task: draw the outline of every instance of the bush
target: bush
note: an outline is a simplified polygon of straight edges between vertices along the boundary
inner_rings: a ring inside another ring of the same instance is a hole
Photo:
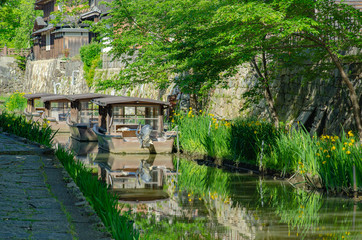
[[[25,94],[26,93],[14,92],[5,103],[6,109],[8,111],[23,111],[26,107],[27,103],[27,99],[23,97]]]
[[[93,42],[88,45],[85,45],[81,47],[80,51],[80,55],[81,59],[84,64],[83,68],[85,73],[85,78],[87,83],[89,87],[92,86],[94,76],[95,72],[95,69],[101,67],[102,65],[101,57],[102,44],[100,43]]]

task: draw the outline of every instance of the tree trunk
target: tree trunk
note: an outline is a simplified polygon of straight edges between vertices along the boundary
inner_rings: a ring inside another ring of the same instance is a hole
[[[252,63],[257,73],[261,80],[262,84],[264,97],[267,103],[269,111],[271,115],[272,120],[274,123],[275,127],[278,127],[279,125],[279,121],[278,116],[274,103],[273,98],[267,78],[261,73],[260,69],[257,64],[254,58],[252,61]],[[265,72],[266,70],[266,62],[263,54],[263,56],[264,61],[263,61]]]
[[[353,111],[353,113],[355,120],[359,136],[360,141],[362,144],[362,125],[361,110],[359,104],[357,95],[354,87],[344,70],[342,65],[338,57],[327,47],[326,48],[326,49],[331,57],[336,66],[341,74],[342,80],[347,86],[349,90],[350,95],[350,99],[352,103]]]
[[[275,127],[278,127],[279,125],[279,121],[276,109],[274,103],[271,91],[268,83],[265,87],[264,85],[264,96],[267,102],[272,118],[274,122]]]
[[[190,107],[195,111],[193,112],[198,113],[198,101],[197,94],[190,94]]]

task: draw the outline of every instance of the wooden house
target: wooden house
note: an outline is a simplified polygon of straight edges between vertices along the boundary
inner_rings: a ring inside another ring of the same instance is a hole
[[[51,59],[65,57],[72,57],[78,55],[81,47],[91,42],[96,35],[88,30],[88,25],[81,22],[88,21],[98,22],[102,17],[107,15],[108,8],[104,4],[100,4],[101,0],[89,0],[89,8],[78,18],[69,19],[65,20],[63,24],[55,25],[50,22],[54,17],[51,12],[60,11],[56,5],[56,0],[36,0],[34,9],[43,11],[43,17],[38,17],[35,21],[32,35],[34,44],[33,48],[34,60]],[[75,25],[79,27],[74,27]]]

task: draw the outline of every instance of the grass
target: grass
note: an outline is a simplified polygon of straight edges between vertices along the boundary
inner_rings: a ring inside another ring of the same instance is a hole
[[[97,178],[93,176],[91,170],[87,170],[82,164],[74,161],[74,156],[60,147],[55,154],[73,179],[102,220],[108,231],[111,232],[114,239],[133,239],[139,239],[139,232],[133,229],[133,223],[129,217],[121,214],[120,210],[120,206],[116,197],[108,192],[107,186],[103,183],[99,182]],[[41,123],[39,122],[27,121],[24,116],[11,113],[2,113],[0,116],[0,127],[5,131],[28,139],[50,147],[52,146],[52,141],[55,133],[46,122]]]
[[[356,170],[356,177],[357,187],[361,192],[362,188],[362,145],[356,143],[360,140],[350,131],[339,136],[312,136],[304,130],[303,126],[299,126],[299,130],[291,129],[287,130],[275,128],[271,123],[254,119],[243,119],[239,118],[232,121],[218,120],[212,115],[201,111],[197,114],[190,108],[189,113],[174,113],[171,122],[179,127],[180,133],[180,144],[183,151],[192,154],[203,154],[215,158],[227,159],[258,166],[262,157],[262,168],[280,171],[282,175],[291,174],[300,174],[312,188],[319,188],[338,193],[342,192],[349,193],[353,188],[353,165]]]
[[[121,215],[121,210],[122,206],[119,205],[118,200],[116,196],[108,192],[108,189],[106,185],[98,180],[94,175],[93,177],[91,170],[86,169],[80,162],[76,162],[72,154],[61,148],[56,151],[56,155],[75,182],[83,193],[87,200],[95,210],[103,222],[109,232],[111,232],[114,239],[120,240],[127,239],[139,239],[139,232],[133,228],[133,222],[127,215]]]
[[[26,138],[32,141],[37,142],[46,146],[51,147],[53,139],[56,133],[56,132],[52,130],[50,126],[45,122],[39,123],[41,122],[34,122],[30,120],[28,122],[24,116],[11,113],[4,112],[0,114],[0,127],[3,131],[14,134],[18,136]]]

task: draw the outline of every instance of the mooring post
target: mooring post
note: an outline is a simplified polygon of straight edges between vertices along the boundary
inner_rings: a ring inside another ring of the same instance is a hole
[[[259,168],[259,172],[262,173],[263,173],[263,169],[262,165],[263,153],[264,141],[263,139],[262,143],[260,157]]]
[[[180,153],[179,140],[179,135],[178,126],[176,126],[177,131],[176,129],[177,137],[176,135],[177,139],[177,153],[179,154]]]
[[[353,165],[353,185],[354,197],[357,201],[358,194],[357,189],[356,172],[355,165]]]

